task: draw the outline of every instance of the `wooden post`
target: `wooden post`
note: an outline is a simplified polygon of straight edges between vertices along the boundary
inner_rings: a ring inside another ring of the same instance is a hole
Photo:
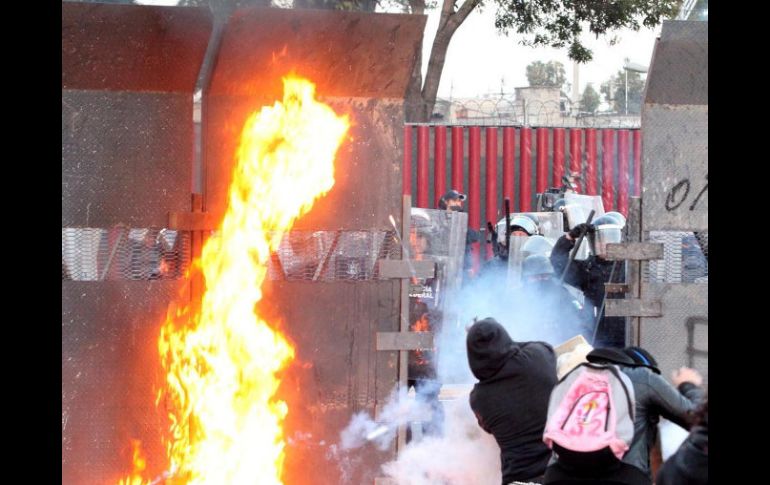
[[[641,230],[642,226],[641,215],[641,197],[631,197],[629,201],[627,222],[628,234],[628,242],[641,242]],[[628,297],[637,299],[641,299],[641,269],[642,261],[626,260],[626,281],[629,287]],[[627,318],[626,333],[626,345],[640,345],[641,317],[635,316]]]
[[[400,332],[409,332],[409,288],[410,282],[409,278],[401,278],[400,283],[400,323],[399,328]],[[402,239],[402,260],[407,260],[410,255],[406,254],[404,248],[408,247],[411,211],[411,195],[403,195],[402,200],[401,237]],[[405,389],[408,382],[408,351],[404,350],[399,350],[399,389]],[[406,446],[406,425],[399,425],[397,432],[397,456]]]

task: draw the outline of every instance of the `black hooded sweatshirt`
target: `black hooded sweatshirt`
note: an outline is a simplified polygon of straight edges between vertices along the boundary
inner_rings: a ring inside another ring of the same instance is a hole
[[[467,349],[470,368],[479,381],[474,387],[470,395],[470,405],[483,429],[493,435],[501,449],[502,483],[507,484],[513,481],[525,481],[543,474],[552,453],[542,440],[547,415],[548,403],[551,391],[557,382],[556,371],[556,358],[552,347],[544,342],[513,342],[504,328],[493,319],[489,318],[475,323],[469,330],[467,338]]]

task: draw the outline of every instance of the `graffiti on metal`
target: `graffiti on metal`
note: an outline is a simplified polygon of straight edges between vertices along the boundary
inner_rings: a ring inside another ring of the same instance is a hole
[[[688,201],[692,184],[688,178],[685,178],[681,180],[670,189],[666,197],[665,206],[666,210],[670,212],[679,209],[684,202]],[[706,174],[703,186],[689,205],[688,210],[691,211],[695,210],[701,198],[708,189],[708,174]]]

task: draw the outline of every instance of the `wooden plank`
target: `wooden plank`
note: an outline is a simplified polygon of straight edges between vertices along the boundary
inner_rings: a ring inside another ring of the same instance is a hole
[[[433,332],[409,332],[378,332],[376,335],[376,350],[381,351],[389,351],[396,350],[400,351],[419,350],[423,350],[432,349],[434,345],[434,336]]]
[[[623,283],[605,283],[605,289],[606,293],[628,293],[630,290],[630,285]]]
[[[410,261],[404,260],[382,259],[378,261],[380,276],[386,278],[409,278],[413,277],[420,278],[432,278],[435,274],[435,267],[436,263],[434,261],[420,260],[421,261],[414,260]]]
[[[664,248],[662,243],[632,242],[624,243],[611,243],[606,245],[607,254],[606,259],[611,260],[634,260],[634,261],[663,259],[664,255]]]
[[[204,212],[174,212],[170,211],[168,214],[168,228],[175,230],[209,231],[217,229],[217,222],[212,214]]]
[[[606,316],[631,317],[662,317],[662,304],[660,300],[624,299],[606,299],[605,312]]]

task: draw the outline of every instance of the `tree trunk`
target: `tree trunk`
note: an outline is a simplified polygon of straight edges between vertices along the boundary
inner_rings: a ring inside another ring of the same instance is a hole
[[[426,122],[430,120],[435,103],[448,48],[451,40],[457,29],[480,2],[480,0],[466,0],[458,10],[454,12],[455,0],[444,0],[438,29],[432,47],[424,84],[422,84],[421,69],[421,54],[417,56],[419,63],[415,66],[406,95],[405,118],[406,122]]]
[[[405,122],[417,122],[423,118],[422,114],[425,109],[422,97],[422,42],[420,42],[420,46],[418,50],[414,67],[407,87],[405,101]],[[424,0],[410,0],[411,14],[424,14],[425,6]]]

